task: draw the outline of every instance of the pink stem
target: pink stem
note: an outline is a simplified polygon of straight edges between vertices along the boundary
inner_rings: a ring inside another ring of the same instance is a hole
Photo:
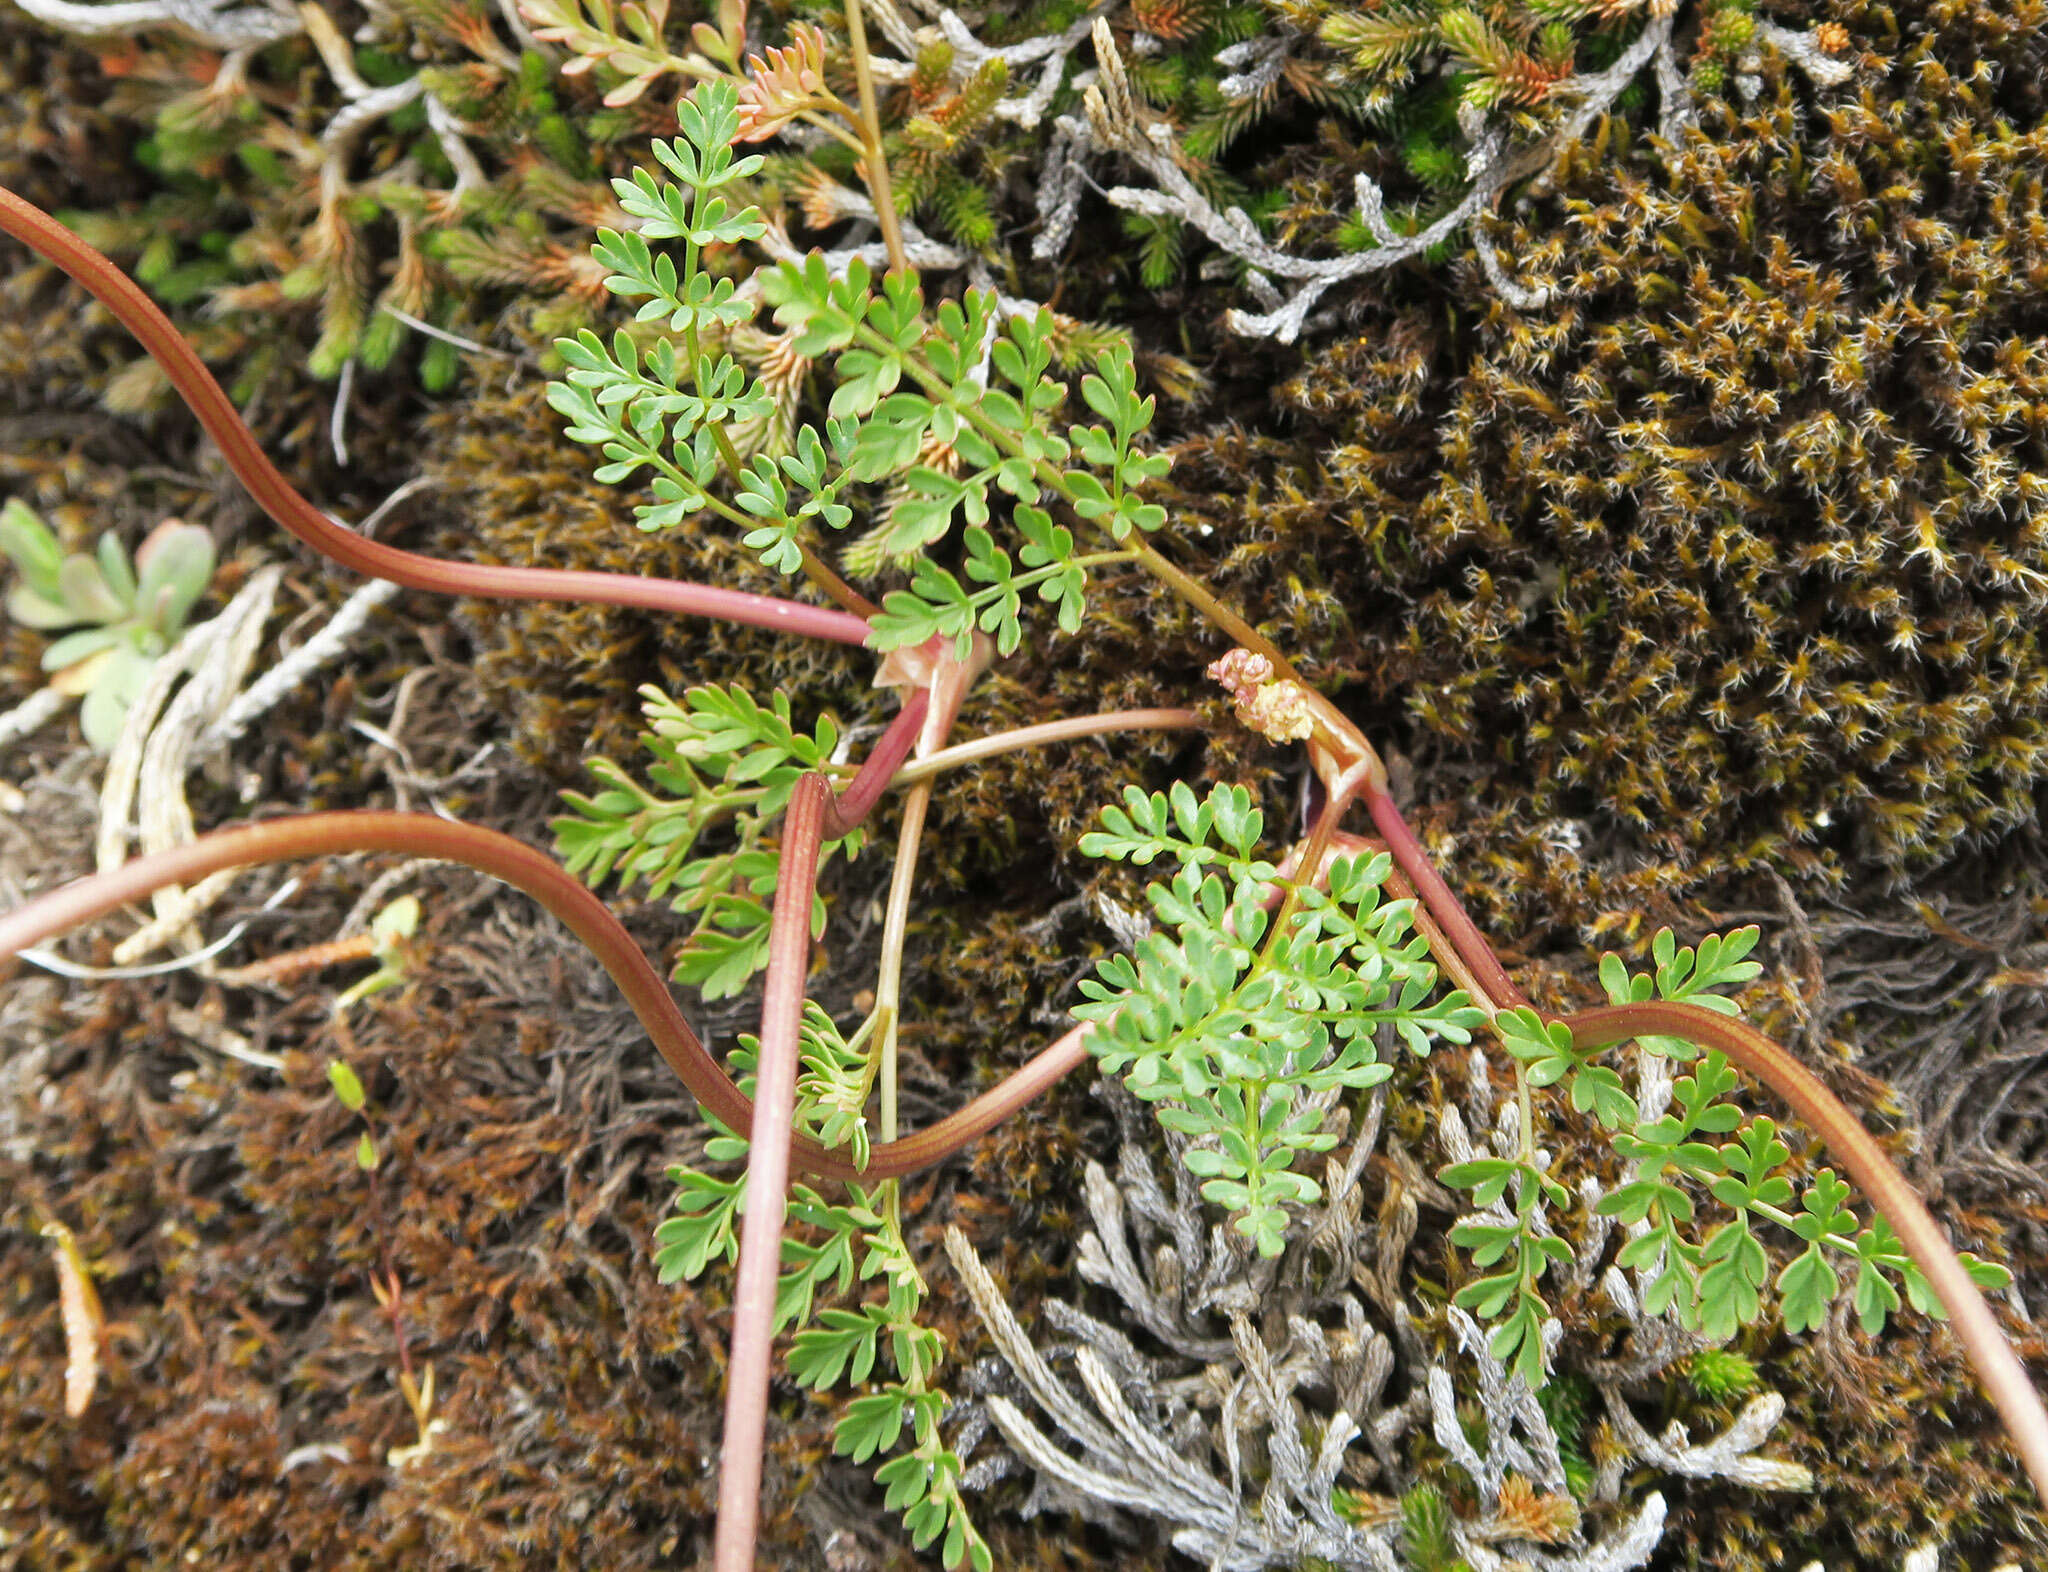
[[[819,854],[832,801],[826,778],[812,773],[797,783],[785,815],[778,882],[773,903],[761,1027],[725,1407],[719,1503],[714,1545],[714,1572],[751,1572],[757,1525],[780,1250],[786,1202],[802,1014],[811,941],[810,925]]]
[[[333,855],[394,853],[464,864],[522,890],[563,922],[606,968],[667,1063],[706,1109],[733,1130],[751,1127],[754,1107],[700,1042],[675,1003],[666,982],[603,902],[551,859],[507,835],[432,815],[373,811],[314,814],[215,831],[183,846],[135,859],[114,871],[73,881],[0,917],[0,957],[9,956],[170,885],[188,884],[225,869]],[[1087,1059],[1082,1028],[1050,1044],[1009,1078],[946,1118],[910,1136],[874,1147],[866,1170],[800,1136],[793,1144],[793,1160],[817,1179],[870,1181],[907,1176],[941,1161],[1005,1120]]]
[[[1407,877],[1435,921],[1475,977],[1484,985],[1496,1009],[1528,1006],[1527,996],[1515,985],[1486,940],[1433,865],[1387,793],[1366,788],[1367,807],[1397,866]]]
[[[209,370],[155,303],[106,257],[30,203],[0,187],[0,230],[23,242],[76,279],[139,339],[219,446],[229,466],[257,502],[281,526],[320,553],[358,572],[413,588],[454,595],[515,600],[563,600],[702,616],[864,647],[868,634],[866,621],[845,612],[767,596],[681,581],[594,572],[451,563],[367,540],[331,520],[298,493],[269,459]]]
[[[932,701],[929,689],[916,689],[905,699],[902,709],[873,747],[858,773],[826,808],[824,836],[828,839],[840,838],[865,821],[916,744]]]
[[[1009,752],[1051,743],[1127,731],[1189,729],[1201,729],[1200,713],[1189,709],[1138,709],[1067,718],[993,734],[935,751],[903,767],[894,784],[905,785],[936,776],[945,771]]]
[[[2041,1500],[2048,1501],[2048,1414],[2026,1370],[1927,1207],[1864,1127],[1811,1072],[1780,1046],[1745,1023],[1692,1004],[1650,1001],[1583,1011],[1563,1018],[1579,1048],[1605,1047],[1645,1035],[1670,1035],[1719,1051],[1778,1094],[1822,1140],[1884,1216],[1949,1313],[1955,1331],[1999,1413]]]

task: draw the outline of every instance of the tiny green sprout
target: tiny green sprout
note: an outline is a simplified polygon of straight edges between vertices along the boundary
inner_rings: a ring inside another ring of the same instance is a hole
[[[1449,1506],[1442,1493],[1426,1482],[1412,1487],[1400,1500],[1400,1538],[1403,1564],[1413,1572],[1458,1572],[1467,1565],[1458,1557]]]
[[[103,753],[112,749],[156,659],[171,647],[213,575],[216,551],[206,530],[169,519],[153,530],[131,560],[116,535],[102,534],[95,555],[65,554],[50,527],[17,498],[0,505],[0,550],[14,565],[18,578],[5,599],[8,615],[23,626],[50,631],[72,629],[51,643],[41,660],[55,690],[82,699],[81,720],[88,743]]]
[[[372,921],[373,956],[379,962],[377,970],[345,990],[336,1000],[335,1011],[337,1016],[364,999],[398,985],[406,979],[411,959],[410,942],[416,932],[421,913],[420,903],[415,896],[405,895],[386,905]]]
[[[331,1060],[327,1068],[328,1078],[338,1099],[347,1110],[354,1113],[362,1113],[366,1103],[365,1091],[357,1075],[348,1064],[340,1060]]]
[[[339,1102],[350,1112],[362,1118],[366,1126],[370,1123],[366,1108],[366,1092],[356,1072],[344,1061],[335,1059],[328,1062],[327,1076]],[[366,1172],[375,1170],[380,1160],[370,1131],[366,1128],[359,1137],[355,1154],[358,1167]]]

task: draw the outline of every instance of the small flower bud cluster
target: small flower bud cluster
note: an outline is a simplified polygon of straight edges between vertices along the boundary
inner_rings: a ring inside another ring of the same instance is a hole
[[[1207,667],[1207,675],[1231,693],[1239,720],[1250,729],[1276,742],[1306,740],[1314,731],[1314,718],[1307,694],[1298,683],[1287,679],[1275,680],[1271,659],[1242,648],[1235,648]]]

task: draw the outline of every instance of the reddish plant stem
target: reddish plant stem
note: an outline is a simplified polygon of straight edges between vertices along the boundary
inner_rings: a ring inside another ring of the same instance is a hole
[[[1413,886],[1432,918],[1498,1007],[1511,1008],[1529,1005],[1527,997],[1514,983],[1492,949],[1441,876],[1402,817],[1388,792],[1366,788],[1367,807],[1394,861]]]
[[[1886,1219],[1950,1315],[1955,1331],[2002,1419],[2041,1499],[2048,1502],[2048,1411],[1982,1295],[1955,1256],[1942,1229],[1865,1128],[1814,1075],[1777,1044],[1739,1020],[1694,1005],[1659,1001],[1591,1009],[1564,1018],[1578,1047],[1606,1047],[1643,1035],[1672,1035],[1719,1052],[1774,1091],[1817,1134]]]
[[[0,228],[70,274],[140,340],[220,448],[230,468],[262,508],[281,526],[317,551],[350,569],[413,588],[454,595],[515,600],[564,600],[708,617],[864,647],[869,631],[864,620],[843,611],[697,583],[596,572],[465,564],[443,561],[365,539],[329,519],[296,491],[269,460],[219,384],[161,310],[105,256],[14,192],[0,188]]]
[[[733,1130],[751,1127],[754,1108],[685,1021],[664,980],[602,900],[547,856],[504,834],[427,814],[370,811],[311,814],[213,832],[183,846],[135,859],[113,871],[73,881],[0,917],[0,958],[14,954],[170,885],[188,884],[225,869],[335,855],[393,853],[463,864],[523,891],[558,918],[603,964],[663,1057],[705,1109]],[[801,1136],[792,1145],[793,1165],[817,1179],[874,1181],[913,1174],[948,1157],[1008,1118],[1086,1060],[1085,1029],[1078,1027],[1044,1049],[1009,1078],[936,1124],[894,1142],[876,1145],[865,1171]]]
[[[928,689],[914,689],[906,698],[900,711],[870,751],[859,772],[836,797],[827,799],[823,833],[825,839],[837,839],[860,825],[869,816],[918,741],[932,702]]]
[[[785,1215],[815,888],[822,843],[862,823],[913,745],[925,750],[942,740],[981,661],[953,659],[939,643],[927,681],[910,689],[905,706],[846,793],[835,799],[828,778],[815,772],[797,782],[785,813],[762,1012],[723,1431],[720,1492],[713,1555],[714,1572],[750,1572],[754,1560],[782,1234]],[[904,810],[909,831],[900,845],[893,889],[904,889],[928,784],[913,787]],[[883,1135],[894,1137],[893,1083],[884,1083]]]
[[[1888,1222],[1943,1304],[2040,1497],[2048,1501],[2048,1412],[2020,1360],[1924,1203],[1865,1128],[1816,1077],[1780,1046],[1745,1023],[1693,1004],[1652,1001],[1587,1010],[1562,1018],[1581,1048],[1607,1047],[1641,1036],[1671,1035],[1718,1051],[1774,1092],[1818,1135]],[[1423,907],[1446,932],[1430,935],[1432,948],[1455,975],[1453,961],[1479,975],[1463,984],[1479,999],[1493,992],[1496,1008],[1528,1004],[1433,867],[1385,793],[1368,796],[1369,807],[1401,871],[1423,897]],[[1327,807],[1300,859],[1304,877],[1319,878],[1321,852],[1335,823]]]
[[[1492,1014],[1502,1008],[1467,964],[1465,957],[1441,930],[1411,884],[1399,870],[1390,871],[1386,886],[1399,899],[1414,899],[1417,903],[1414,913],[1416,930],[1423,935],[1442,972],[1456,989],[1462,990],[1474,1004]]]
[[[778,881],[773,904],[757,1066],[721,1448],[721,1474],[713,1557],[714,1572],[751,1572],[755,1546],[781,1242],[786,1204],[801,1023],[811,941],[811,918],[819,856],[833,797],[825,777],[810,773],[796,784],[784,817]]]
[[[1294,871],[1281,877],[1280,894],[1260,955],[1269,957],[1285,940],[1285,929],[1298,907],[1302,889],[1325,884],[1328,875],[1327,858],[1341,821],[1364,782],[1366,771],[1363,766],[1352,766],[1329,783],[1327,798],[1306,840],[1288,859]]]

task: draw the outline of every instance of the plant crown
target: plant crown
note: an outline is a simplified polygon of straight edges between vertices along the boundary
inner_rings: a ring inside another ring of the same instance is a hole
[[[19,574],[5,601],[8,616],[24,626],[44,630],[73,629],[48,645],[41,662],[59,693],[82,695],[81,722],[88,743],[104,753],[112,750],[158,659],[176,642],[191,611],[212,580],[217,555],[208,531],[172,520],[154,529],[131,561],[117,534],[103,533],[93,554],[66,554],[48,526],[20,500],[11,498],[0,504],[0,550]]]

